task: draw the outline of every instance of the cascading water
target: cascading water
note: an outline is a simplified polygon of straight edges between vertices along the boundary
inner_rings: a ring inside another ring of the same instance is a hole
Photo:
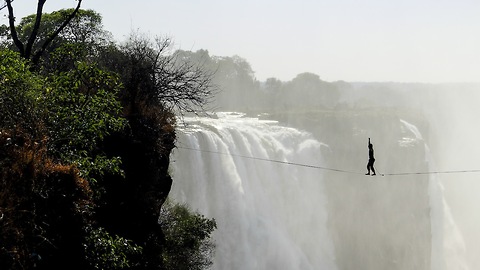
[[[441,182],[436,175],[418,175],[374,177],[363,176],[364,164],[358,160],[367,154],[365,141],[363,147],[356,149],[367,136],[366,131],[355,127],[360,118],[343,119],[353,129],[351,134],[341,133],[339,138],[331,139],[328,146],[318,141],[309,133],[292,128],[280,126],[277,122],[248,118],[236,113],[219,113],[217,118],[185,118],[186,125],[178,128],[178,147],[172,155],[171,170],[174,182],[170,196],[174,201],[186,203],[208,217],[216,219],[218,227],[214,235],[217,246],[213,269],[428,269],[435,270],[468,269],[465,260],[465,245],[445,200]],[[374,140],[375,146],[392,145],[388,148],[376,147],[376,155],[379,159],[376,164],[378,172],[421,172],[436,169],[431,153],[418,128],[405,120],[385,118],[383,123],[376,120],[376,125],[384,129],[374,131],[386,137]],[[269,160],[326,167],[350,169],[361,163],[357,175],[277,163]],[[343,154],[346,143],[349,155]]]
[[[302,168],[265,161],[270,160],[316,165],[323,165],[322,154],[324,145],[313,138],[310,134],[292,128],[282,127],[275,122],[242,117],[241,114],[219,114],[219,119],[193,118],[185,118],[187,126],[180,129],[178,136],[178,147],[173,154],[171,167],[174,182],[170,196],[176,201],[186,203],[208,217],[216,219],[218,228],[214,234],[217,246],[213,269],[336,269],[333,247],[327,228],[326,200],[324,191],[322,171],[312,168]],[[250,159],[246,157],[255,157],[266,160]]]
[[[469,269],[466,263],[466,250],[464,240],[452,216],[450,208],[445,199],[443,192],[444,188],[436,174],[429,175],[429,185],[428,189],[430,205],[431,231],[432,238],[431,243],[431,270],[465,270]],[[421,133],[414,125],[402,120],[403,126],[413,135],[409,140],[423,141]],[[429,164],[430,171],[436,171],[436,167],[430,150],[427,144],[423,143],[425,148],[426,160]]]

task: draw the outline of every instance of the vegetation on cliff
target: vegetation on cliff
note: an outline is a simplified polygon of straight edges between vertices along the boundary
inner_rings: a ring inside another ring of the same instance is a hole
[[[179,206],[170,205],[162,211],[162,207],[168,195],[172,181],[168,174],[169,154],[175,142],[175,114],[202,110],[214,93],[210,83],[211,74],[197,66],[181,60],[169,52],[170,40],[161,39],[151,40],[135,32],[124,44],[115,44],[101,25],[101,16],[92,10],[80,10],[80,0],[76,9],[62,10],[47,14],[38,13],[23,19],[15,27],[10,19],[10,26],[1,26],[0,80],[0,269],[201,269],[211,264],[213,245],[209,238],[216,225],[214,221]],[[13,12],[12,1],[6,1],[8,8]]]

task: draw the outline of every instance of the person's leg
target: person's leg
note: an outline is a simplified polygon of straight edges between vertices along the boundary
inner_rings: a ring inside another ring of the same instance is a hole
[[[373,173],[372,175],[376,175],[376,173],[374,167],[374,161],[375,163],[374,159],[371,163],[371,169]]]
[[[370,160],[367,164],[367,174],[365,175],[370,175]]]

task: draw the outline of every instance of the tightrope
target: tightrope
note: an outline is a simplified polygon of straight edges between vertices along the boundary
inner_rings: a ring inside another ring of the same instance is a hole
[[[188,147],[178,146],[175,148],[201,152],[237,157],[248,159],[282,164],[303,167],[311,168],[342,173],[360,175],[364,175],[364,173],[357,172],[346,170],[330,168],[321,166],[298,163],[285,161],[275,160],[264,158],[242,155],[238,154],[221,152],[217,151],[201,149],[194,148]],[[397,176],[420,175],[445,174],[475,173],[480,173],[480,170],[453,170],[449,171],[440,171],[418,172],[411,172],[389,173],[379,173],[376,175],[385,176]]]
[[[205,150],[193,148],[177,146],[177,148],[196,151],[201,152],[211,153],[215,154],[224,155],[243,158],[248,159],[264,161],[289,165],[311,168],[325,170],[339,172],[353,174],[361,174],[361,173],[350,171],[338,169],[329,168],[320,166],[304,164],[291,162],[276,160],[269,159],[242,155],[230,153],[218,152],[219,151]]]
[[[441,174],[451,174],[470,173],[480,173],[480,170],[454,170],[450,171],[440,171],[420,172],[412,172],[392,173],[385,173],[381,175],[384,176],[382,175],[393,176],[414,175],[422,175]]]

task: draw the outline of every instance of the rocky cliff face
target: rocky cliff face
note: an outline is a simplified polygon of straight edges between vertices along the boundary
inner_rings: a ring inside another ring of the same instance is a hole
[[[141,116],[129,117],[131,130],[121,134],[117,134],[108,139],[106,147],[111,155],[121,157],[125,175],[124,179],[115,178],[106,179],[103,202],[97,209],[97,216],[101,225],[126,238],[131,239],[135,242],[144,244],[144,264],[154,269],[162,269],[162,245],[164,241],[164,235],[159,223],[159,219],[161,208],[171,190],[172,180],[168,171],[170,160],[170,153],[174,147],[175,131],[166,118],[152,118],[145,115]]]

